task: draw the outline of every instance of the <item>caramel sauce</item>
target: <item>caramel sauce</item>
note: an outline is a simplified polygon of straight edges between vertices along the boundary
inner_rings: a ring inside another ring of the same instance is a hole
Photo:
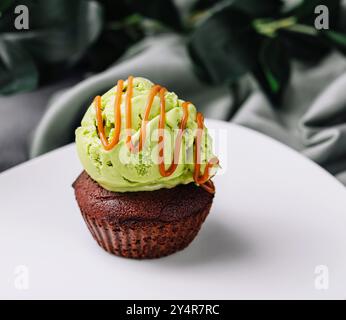
[[[182,106],[183,110],[183,115],[178,134],[176,138],[173,155],[173,160],[168,169],[165,168],[164,159],[164,129],[166,121],[165,100],[166,89],[158,85],[153,86],[149,94],[145,109],[144,115],[140,129],[139,141],[137,146],[133,144],[131,135],[132,125],[132,105],[131,101],[133,94],[133,76],[129,76],[125,103],[126,127],[126,144],[132,153],[140,152],[143,148],[146,136],[146,127],[155,96],[159,95],[160,99],[159,132],[159,138],[158,142],[159,148],[159,170],[162,177],[167,177],[173,174],[178,165],[183,134],[187,124],[189,114],[188,109],[189,102],[184,102]],[[117,88],[114,106],[114,135],[111,141],[108,141],[105,133],[102,115],[101,100],[101,96],[96,96],[94,100],[94,104],[96,108],[97,128],[101,142],[105,150],[111,150],[118,144],[121,130],[121,111],[120,109],[124,84],[123,80],[117,81]],[[198,127],[197,134],[195,138],[194,149],[194,172],[193,176],[195,183],[199,185],[207,191],[211,193],[215,193],[215,188],[213,183],[210,179],[210,170],[213,166],[218,164],[218,159],[214,156],[206,165],[203,173],[200,175],[201,161],[201,144],[204,126],[204,118],[202,113],[198,112],[196,118]]]

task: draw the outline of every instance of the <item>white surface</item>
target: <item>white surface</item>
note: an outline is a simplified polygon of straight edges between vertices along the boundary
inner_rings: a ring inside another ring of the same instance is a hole
[[[228,160],[223,156],[221,160],[225,173],[215,178],[217,192],[212,210],[195,241],[183,251],[162,259],[138,261],[115,257],[103,251],[92,238],[83,221],[76,203],[71,185],[81,169],[73,144],[0,174],[0,298],[112,298],[119,299],[181,298],[203,299],[258,298],[346,298],[346,192],[343,186],[319,167],[288,148],[268,138],[247,129],[217,121],[209,121],[207,126],[227,131],[227,141],[216,134],[217,142],[223,151],[228,149]],[[329,273],[329,290],[319,290],[315,289],[315,268],[320,265],[328,266]],[[16,266],[25,265],[29,272],[29,288],[21,291],[21,271],[16,275]]]

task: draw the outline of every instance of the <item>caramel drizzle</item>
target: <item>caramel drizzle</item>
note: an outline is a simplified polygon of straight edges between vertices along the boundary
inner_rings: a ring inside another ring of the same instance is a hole
[[[133,144],[131,135],[132,125],[132,104],[131,100],[133,95],[133,76],[129,76],[125,103],[126,125],[125,131],[126,135],[126,144],[132,153],[140,152],[143,148],[146,136],[146,127],[155,96],[159,93],[160,101],[159,132],[159,170],[162,177],[167,177],[173,174],[178,165],[183,134],[187,124],[189,114],[188,109],[189,102],[182,103],[183,115],[178,134],[176,138],[173,155],[173,160],[168,169],[165,168],[164,157],[164,129],[166,120],[165,101],[166,88],[156,85],[150,91],[140,129],[139,141],[137,145]],[[121,130],[121,111],[120,109],[124,84],[123,80],[117,81],[117,88],[114,106],[114,114],[115,118],[114,125],[114,136],[109,142],[105,133],[102,115],[101,100],[100,96],[95,97],[94,102],[96,109],[97,127],[101,142],[105,150],[111,150],[118,144]],[[198,127],[197,134],[195,138],[194,149],[194,172],[193,176],[195,183],[199,185],[207,191],[211,193],[215,193],[215,188],[213,183],[210,179],[210,169],[220,161],[215,157],[208,161],[204,170],[203,174],[200,174],[201,162],[201,144],[204,126],[204,116],[198,111],[196,120]]]

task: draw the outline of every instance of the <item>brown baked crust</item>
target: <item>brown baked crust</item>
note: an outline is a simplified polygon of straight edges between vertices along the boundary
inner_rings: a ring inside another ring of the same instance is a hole
[[[108,252],[124,257],[135,258],[156,258],[171,254],[186,247],[195,237],[209,212],[214,196],[193,183],[186,185],[180,185],[171,189],[162,189],[155,191],[133,192],[119,193],[106,190],[93,181],[86,172],[83,172],[73,184],[77,201],[84,219],[89,229],[97,243]]]
[[[192,183],[185,185],[180,185],[170,189],[163,188],[155,191],[129,192],[122,193],[109,191],[103,188],[98,184],[84,171],[77,179],[73,185],[78,203],[82,210],[88,213],[90,217],[107,220],[110,222],[141,221],[146,221],[150,220],[167,222],[174,221],[179,221],[183,218],[188,217],[201,211],[212,202],[213,195]]]

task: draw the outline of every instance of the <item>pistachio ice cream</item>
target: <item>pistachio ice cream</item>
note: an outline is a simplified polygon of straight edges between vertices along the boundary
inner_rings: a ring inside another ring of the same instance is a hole
[[[170,176],[161,176],[157,160],[159,156],[158,135],[160,108],[160,99],[158,95],[154,97],[150,113],[145,126],[146,133],[145,147],[134,155],[126,144],[126,114],[125,109],[127,85],[129,81],[125,81],[120,106],[120,131],[118,143],[110,150],[106,150],[102,144],[98,133],[96,108],[94,102],[89,106],[82,120],[81,125],[76,131],[76,142],[78,154],[84,168],[90,177],[105,189],[116,192],[150,191],[165,188],[172,188],[180,184],[186,184],[194,182],[194,142],[198,126],[196,120],[197,111],[192,103],[188,103],[188,115],[185,129],[181,140],[179,157],[176,169]],[[166,91],[164,95],[165,102],[164,149],[164,162],[167,167],[172,163],[175,151],[175,145],[183,115],[183,110],[182,106],[184,102],[173,92]],[[134,144],[139,141],[141,128],[149,95],[154,85],[151,81],[144,78],[137,77],[133,78],[131,118],[132,126],[131,138]],[[114,106],[116,97],[117,87],[115,86],[101,97],[101,107],[105,133],[110,141],[114,137],[115,131],[115,110]],[[200,161],[200,169],[202,174],[207,163],[213,158],[211,138],[206,128],[204,128],[201,140]],[[215,175],[216,165],[210,171],[210,176]]]

